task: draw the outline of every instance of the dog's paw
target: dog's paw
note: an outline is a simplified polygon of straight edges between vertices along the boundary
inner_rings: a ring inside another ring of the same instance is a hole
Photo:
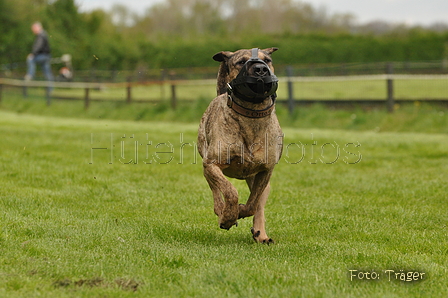
[[[252,226],[251,230],[253,237],[253,238],[255,242],[269,245],[274,243],[274,240],[266,236],[267,237],[260,237],[261,233],[261,231],[256,231],[256,233],[253,227]]]
[[[221,229],[225,229],[229,230],[232,226],[236,225],[237,227],[238,223],[237,224],[238,216],[238,205],[234,205],[233,208],[224,209],[223,212],[219,218],[219,225]]]
[[[228,230],[233,226],[238,227],[238,222],[236,221],[229,221],[225,222],[220,222],[219,225],[221,229],[225,229]]]

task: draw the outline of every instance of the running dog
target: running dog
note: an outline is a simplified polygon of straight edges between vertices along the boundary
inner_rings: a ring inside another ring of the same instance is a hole
[[[253,238],[256,242],[269,244],[274,242],[266,233],[264,209],[270,190],[270,179],[274,168],[281,156],[283,145],[283,134],[275,113],[275,103],[278,80],[274,73],[271,55],[278,48],[269,48],[261,50],[255,48],[250,50],[244,49],[235,52],[223,51],[212,56],[214,60],[220,62],[217,81],[217,91],[218,95],[210,104],[203,115],[198,132],[198,150],[203,159],[203,173],[212,191],[214,200],[214,212],[219,218],[219,226],[223,229],[229,229],[236,224],[238,219],[253,216],[253,226],[251,230]],[[250,195],[246,204],[239,204],[237,190],[225,176],[245,180],[250,190]]]

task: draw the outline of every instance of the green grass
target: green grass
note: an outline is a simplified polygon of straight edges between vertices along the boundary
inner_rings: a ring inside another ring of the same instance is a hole
[[[145,121],[141,122],[99,119],[100,107],[94,107],[84,117],[93,119],[72,118],[82,115],[80,103],[56,103],[49,108],[30,99],[16,103],[4,100],[0,118],[0,186],[0,297],[322,297],[446,297],[448,293],[448,237],[447,233],[448,183],[448,139],[446,134],[432,134],[345,130],[293,127],[285,124],[285,152],[273,175],[272,190],[266,209],[268,234],[277,242],[269,246],[255,244],[250,236],[251,219],[240,220],[239,226],[228,231],[220,230],[213,209],[212,197],[193,147],[196,137],[197,124]],[[425,279],[415,282],[387,281],[385,270],[425,272]],[[380,281],[350,281],[350,269],[382,273]],[[243,202],[248,195],[244,182],[234,181]],[[117,116],[111,106],[102,106],[105,117]],[[124,106],[122,118],[135,115]],[[314,107],[310,112],[325,112],[322,107]],[[173,145],[173,153],[156,153],[171,151],[167,144]],[[21,107],[21,114],[12,111]],[[334,124],[342,120],[335,116]]]
[[[136,86],[131,88],[132,99],[135,100],[170,100],[171,96],[171,85],[169,83],[162,85]],[[194,100],[200,97],[213,98],[216,94],[216,86],[212,85],[202,85],[180,85],[176,86],[176,94],[180,95],[182,100]],[[89,97],[94,100],[121,100],[127,97],[127,88],[115,88],[105,87],[107,88],[91,90],[89,94]],[[85,95],[85,89],[55,89],[54,94],[55,97],[62,96],[83,99]]]
[[[448,80],[437,79],[433,80],[430,79],[426,80],[406,80],[400,79],[394,81],[395,96],[398,100],[401,99],[448,99]]]
[[[387,113],[385,105],[367,108],[354,104],[351,108],[341,109],[328,108],[319,104],[305,106],[298,102],[293,115],[289,114],[286,105],[278,104],[276,110],[282,125],[287,127],[331,129],[335,128],[353,131],[398,132],[448,133],[448,113],[445,106],[435,104],[431,105],[421,101],[416,101],[412,103],[401,103],[397,101],[394,114]],[[177,110],[172,110],[168,99],[157,104],[151,103],[141,103],[125,104],[125,97],[120,101],[92,102],[88,110],[84,110],[84,101],[53,100],[50,107],[46,106],[46,101],[43,97],[44,93],[43,89],[31,91],[26,99],[17,90],[5,89],[3,93],[3,98],[0,104],[0,109],[21,113],[49,116],[91,119],[106,119],[121,120],[177,122],[184,123],[197,123],[213,97],[197,97],[195,101],[189,102],[179,101]]]
[[[387,85],[385,80],[353,80],[351,81],[329,81],[297,82],[294,83],[294,96],[298,99],[331,100],[341,100],[345,99],[360,100],[358,99],[370,100],[387,99]],[[448,80],[444,79],[433,79],[429,80],[415,79],[396,79],[394,82],[394,95],[396,100],[408,99],[412,100],[431,99],[448,99]],[[287,92],[287,85],[283,82],[279,87],[280,93],[286,96]]]

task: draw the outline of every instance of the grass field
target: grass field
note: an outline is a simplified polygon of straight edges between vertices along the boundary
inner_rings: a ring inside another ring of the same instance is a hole
[[[308,106],[297,103],[294,114],[290,115],[286,105],[277,104],[276,108],[281,124],[288,127],[331,129],[335,128],[353,131],[398,132],[448,133],[448,113],[445,105],[427,104],[423,101],[417,101],[410,103],[401,103],[397,101],[394,114],[387,113],[385,106],[370,107],[366,108],[354,103],[351,108],[340,109],[328,108],[319,104]],[[140,103],[126,104],[124,95],[119,93],[111,95],[114,99],[121,97],[121,101],[92,102],[88,110],[85,110],[83,101],[53,100],[50,108],[46,104],[43,89],[31,91],[28,97],[24,98],[18,89],[3,89],[3,98],[0,104],[1,109],[24,114],[32,114],[57,117],[143,121],[160,122],[197,123],[213,97],[198,97],[193,102],[179,101],[177,110],[171,109],[171,105],[168,99],[158,104],[152,103]],[[179,94],[182,98],[184,93]]]
[[[385,80],[354,80],[350,81],[326,81],[294,82],[294,96],[298,99],[331,100],[338,100],[349,99],[354,100],[387,99],[387,85]],[[394,96],[396,100],[405,99],[414,99],[418,100],[425,99],[448,99],[448,80],[444,79],[425,80],[421,79],[396,79],[394,82]],[[281,91],[285,94],[285,99],[287,93],[286,84],[280,84]]]
[[[108,120],[100,119],[101,108],[95,106],[83,117],[92,119],[71,118],[66,115],[81,115],[83,106],[55,104],[50,110],[30,100],[18,103],[4,101],[0,116],[0,186],[0,297],[406,297],[446,297],[448,280],[448,139],[441,110],[422,118],[423,123],[439,115],[438,134],[379,132],[368,127],[333,120],[332,127],[344,127],[353,130],[319,129],[311,127],[317,112],[330,115],[322,109],[309,110],[307,126],[285,125],[284,156],[274,171],[271,194],[266,209],[268,234],[277,242],[269,246],[255,244],[250,236],[251,219],[245,219],[229,231],[220,230],[214,213],[211,192],[202,174],[201,161],[194,148],[198,123]],[[369,115],[378,123],[379,115],[360,114],[355,118],[350,110],[347,121],[368,120]],[[249,195],[243,182],[234,180],[243,202]],[[418,281],[401,281],[407,272],[418,272]],[[119,118],[121,114],[103,106],[109,117]],[[359,272],[370,272],[360,277],[380,277],[375,280],[358,280]]]

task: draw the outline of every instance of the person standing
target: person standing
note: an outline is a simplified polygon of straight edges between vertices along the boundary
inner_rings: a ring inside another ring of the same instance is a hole
[[[29,80],[33,79],[36,71],[36,64],[41,65],[43,72],[45,76],[48,81],[53,81],[54,79],[51,70],[50,59],[51,61],[51,51],[47,33],[40,22],[34,22],[31,27],[32,32],[36,35],[36,37],[33,44],[32,51],[27,57],[27,73],[25,76],[25,80]]]

